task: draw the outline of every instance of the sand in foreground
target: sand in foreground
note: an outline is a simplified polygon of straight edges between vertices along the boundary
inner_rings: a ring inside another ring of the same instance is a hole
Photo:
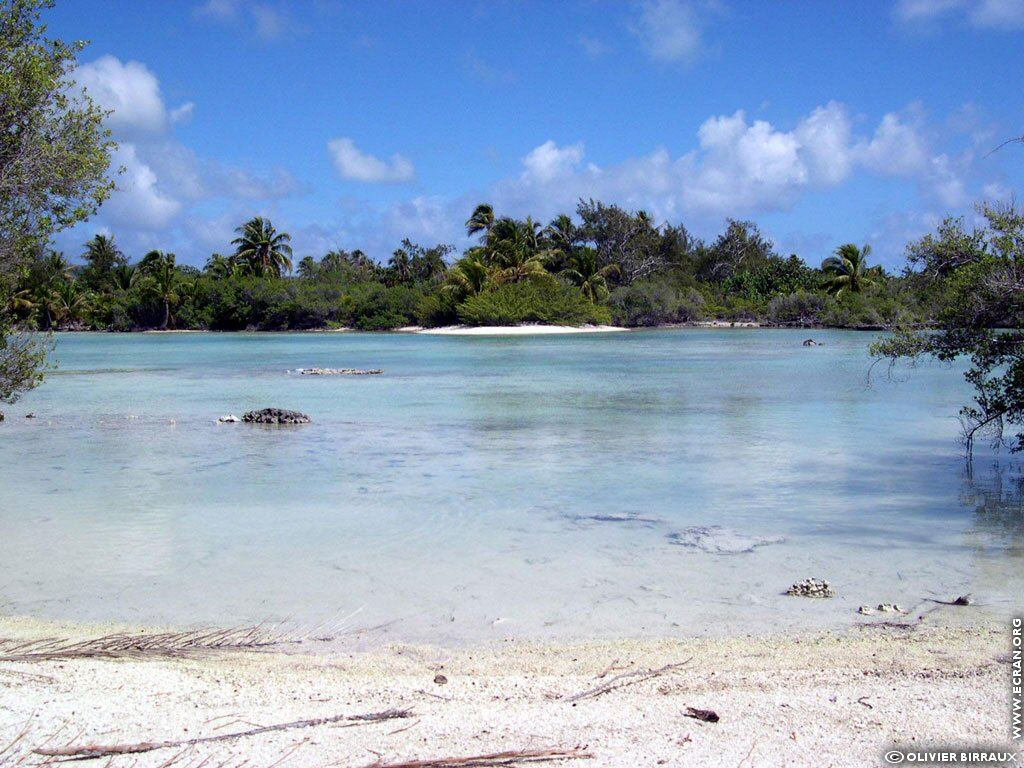
[[[189,747],[174,765],[269,765],[284,757],[283,766],[360,766],[528,749],[584,747],[593,758],[556,763],[585,766],[883,766],[881,755],[894,745],[1009,745],[1009,631],[1001,628],[895,630],[877,626],[840,635],[742,639],[622,642],[581,645],[514,645],[458,650],[398,646],[362,653],[230,652],[197,657],[0,664],[0,750],[27,725],[27,734],[13,749],[12,764],[55,734],[49,745],[183,740],[299,720],[412,708],[411,718],[348,726],[327,725],[268,733]],[[574,702],[567,699],[626,672],[681,662],[686,665],[648,680]],[[113,765],[160,766],[183,750],[165,749],[114,760]],[[718,712],[719,723],[702,722],[686,716],[687,706]],[[16,636],[18,624],[0,620],[0,637]]]

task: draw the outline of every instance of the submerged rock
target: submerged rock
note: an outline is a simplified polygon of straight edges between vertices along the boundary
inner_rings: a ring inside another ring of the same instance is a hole
[[[795,582],[786,592],[787,595],[816,598],[830,598],[834,596],[834,591],[827,581],[810,578]]]
[[[695,548],[714,554],[736,554],[752,552],[755,547],[780,543],[784,541],[784,537],[767,537],[751,536],[735,530],[716,525],[708,527],[691,527],[669,534],[668,538],[674,544]]]
[[[248,412],[244,415],[242,420],[247,423],[270,424],[290,425],[295,424],[306,424],[311,422],[310,417],[300,412],[276,408],[267,408]]]
[[[573,515],[570,519],[582,522],[632,523],[637,523],[645,525],[654,525],[662,522],[659,518],[644,516],[638,513],[629,512],[627,513],[616,513],[585,515]]]
[[[217,419],[218,423],[236,423],[241,422],[241,419],[237,416],[233,414],[228,414]]]
[[[366,375],[379,375],[385,372],[381,369],[371,369],[367,370],[346,368],[298,368],[297,372],[304,375],[351,375],[355,376]]]
[[[897,604],[883,603],[874,608],[866,605],[863,605],[858,608],[858,613],[864,615],[872,615],[876,613],[906,613],[906,611]]]

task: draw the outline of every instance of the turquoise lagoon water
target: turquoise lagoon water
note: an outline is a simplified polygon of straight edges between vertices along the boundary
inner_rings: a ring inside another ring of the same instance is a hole
[[[362,638],[445,643],[497,639],[696,635],[846,626],[864,621],[855,608],[887,601],[925,610],[924,598],[949,599],[969,591],[986,611],[1005,616],[1022,608],[1024,547],[1018,459],[981,450],[967,476],[954,415],[970,394],[957,369],[933,363],[867,382],[869,333],[814,332],[826,345],[804,349],[806,331],[678,330],[544,337],[437,337],[394,334],[64,334],[57,339],[58,372],[8,412],[0,433],[0,612],[47,617],[187,626],[285,620],[300,626],[335,625]],[[719,554],[673,544],[671,532],[712,525],[785,541],[741,554]],[[215,423],[218,416],[268,406],[295,408],[313,416],[309,427],[279,428]],[[833,601],[800,600],[781,594],[792,581],[809,576],[828,579],[839,592]],[[288,371],[307,366],[384,368],[383,377],[307,377]]]

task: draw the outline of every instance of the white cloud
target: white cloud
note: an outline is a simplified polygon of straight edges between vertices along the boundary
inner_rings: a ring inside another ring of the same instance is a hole
[[[684,175],[684,194],[693,208],[716,211],[727,205],[734,205],[740,208],[758,207],[772,200],[784,204],[809,181],[809,171],[799,155],[800,145],[794,133],[776,131],[769,122],[758,120],[748,125],[743,111],[738,111],[732,117],[709,118],[698,131],[702,153],[694,156],[693,169]]]
[[[191,101],[169,111],[162,97],[159,79],[145,64],[136,61],[122,62],[111,55],[79,67],[75,77],[101,107],[114,110],[107,122],[120,146],[113,157],[113,165],[125,169],[116,179],[117,189],[84,230],[95,231],[97,227],[109,228],[132,254],[154,247],[166,248],[204,246],[216,237],[203,231],[202,221],[210,221],[217,238],[224,233],[218,211],[228,211],[239,221],[254,205],[294,194],[301,186],[286,169],[246,169],[201,156],[174,136],[174,126],[187,122],[196,108]],[[78,227],[67,236],[77,237]]]
[[[139,229],[159,230],[165,228],[181,210],[183,204],[160,188],[157,175],[150,166],[140,159],[134,144],[122,142],[113,157],[113,164],[125,169],[117,181],[118,188],[102,209],[105,218],[114,224]]]
[[[813,190],[835,188],[859,173],[902,178],[917,184],[923,196],[947,207],[961,206],[969,196],[968,187],[974,156],[973,149],[957,155],[935,151],[933,138],[918,107],[885,115],[869,135],[854,136],[853,121],[844,104],[832,101],[811,111],[787,131],[764,120],[750,120],[744,111],[707,118],[697,132],[699,147],[676,158],[665,147],[602,168],[586,163],[583,144],[560,146],[548,140],[524,156],[522,173],[496,185],[492,199],[499,208],[546,217],[574,208],[577,199],[594,197],[652,211],[659,218],[718,221],[724,216],[744,216],[789,209]]]
[[[169,119],[172,124],[186,124],[191,121],[195,107],[194,102],[190,101],[174,109],[169,112]]]
[[[794,135],[800,147],[800,156],[808,168],[811,177],[828,186],[836,185],[844,181],[852,172],[852,159],[848,151],[852,130],[851,121],[845,108],[837,102],[833,101],[828,104],[817,108],[797,126]]]
[[[884,175],[911,176],[922,173],[927,167],[929,162],[927,148],[919,126],[913,122],[908,122],[895,113],[888,113],[883,118],[870,141],[860,141],[854,150],[862,163],[876,172]]]
[[[523,179],[546,182],[578,167],[584,157],[584,147],[581,142],[564,148],[559,148],[553,140],[549,140],[537,147],[524,157],[522,161],[525,168]]]
[[[702,48],[701,30],[698,17],[693,5],[682,0],[648,0],[642,4],[640,16],[635,25],[634,32],[640,39],[646,51],[653,59],[663,61],[692,61],[698,55]]]
[[[394,154],[389,161],[384,161],[372,155],[362,153],[351,138],[341,137],[328,142],[328,152],[334,165],[344,179],[372,183],[398,183],[411,181],[415,176],[415,170],[412,162],[400,154]]]
[[[897,19],[907,24],[930,24],[947,15],[959,15],[965,17],[974,27],[1003,29],[1024,27],[1024,0],[899,0],[894,10]]]
[[[79,67],[74,76],[79,85],[85,88],[92,99],[104,109],[113,110],[107,121],[110,128],[117,134],[161,133],[167,128],[168,116],[157,78],[144,64],[136,61],[122,62],[112,55],[106,55],[94,61]]]
[[[952,208],[961,207],[967,204],[970,197],[966,188],[966,177],[972,155],[968,152],[958,158],[953,158],[943,153],[930,158],[927,175],[929,187],[931,192],[945,208]]]

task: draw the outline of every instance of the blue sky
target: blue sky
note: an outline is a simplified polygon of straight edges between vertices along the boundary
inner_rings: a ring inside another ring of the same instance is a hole
[[[1001,141],[1024,133],[1021,87],[1024,0],[921,0],[771,3],[733,0],[525,1],[171,0],[133,4],[119,0],[60,0],[44,17],[55,37],[90,40],[75,77],[99,103],[115,110],[109,123],[118,141],[119,190],[95,219],[59,236],[58,245],[74,258],[94,232],[112,232],[132,259],[153,248],[175,251],[182,262],[201,265],[212,252],[230,252],[234,228],[257,213],[293,235],[296,259],[335,248],[361,248],[384,262],[404,236],[421,243],[467,245],[462,225],[477,202],[491,201],[499,213],[548,219],[590,197],[643,209],[710,240],[730,217],[756,220],[784,254],[795,252],[815,265],[841,242],[870,243],[878,260],[893,268],[903,263],[903,246],[950,214],[973,218],[976,201],[1008,201],[1018,189],[1024,168],[1024,146],[1015,144],[989,155]]]

